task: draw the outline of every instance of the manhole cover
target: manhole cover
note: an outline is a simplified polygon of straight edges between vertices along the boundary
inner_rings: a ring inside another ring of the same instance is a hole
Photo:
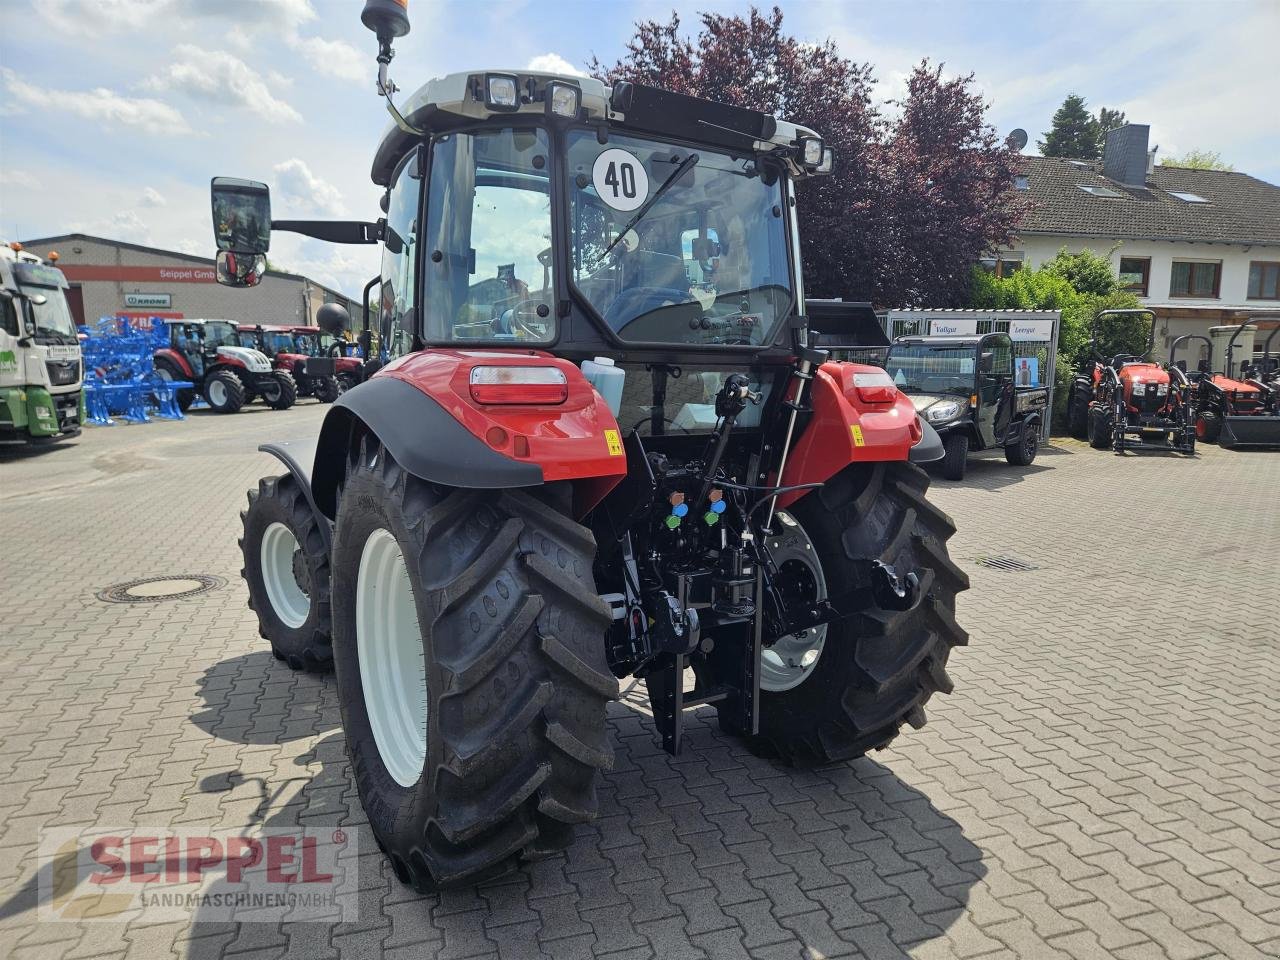
[[[172,576],[145,578],[109,587],[96,594],[100,600],[118,603],[140,603],[189,598],[223,586],[227,581],[217,576],[198,574],[185,574]]]
[[[1036,570],[1036,566],[1018,558],[1005,555],[981,557],[975,561],[980,565],[990,568],[1010,572],[1022,572]]]

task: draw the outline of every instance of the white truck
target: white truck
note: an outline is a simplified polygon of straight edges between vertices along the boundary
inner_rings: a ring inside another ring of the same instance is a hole
[[[79,435],[84,417],[82,355],[77,330],[66,300],[67,279],[57,267],[21,250],[20,245],[0,242],[0,444],[46,443]]]

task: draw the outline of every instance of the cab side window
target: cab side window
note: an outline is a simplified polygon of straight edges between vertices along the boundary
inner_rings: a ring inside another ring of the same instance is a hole
[[[417,311],[416,292],[416,267],[418,248],[418,215],[422,181],[419,150],[415,149],[403,162],[394,179],[387,215],[387,224],[382,263],[380,297],[378,307],[379,352],[383,360],[392,360],[412,350]]]
[[[0,297],[0,328],[10,335],[15,337],[19,336],[19,326],[17,309],[14,300],[8,297]]]

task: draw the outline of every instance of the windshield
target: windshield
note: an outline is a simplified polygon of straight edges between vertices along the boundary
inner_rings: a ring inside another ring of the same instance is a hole
[[[36,325],[36,340],[51,340],[67,343],[78,343],[77,330],[66,301],[65,295],[61,289],[21,284],[20,289],[30,297],[43,296],[45,303],[28,302]]]
[[[707,148],[687,148],[636,137],[611,134],[605,144],[599,143],[595,131],[570,131],[568,153],[572,276],[578,290],[621,338],[635,342],[758,345],[771,342],[779,322],[790,312],[793,301],[781,180],[752,156],[734,156]]]
[[[235,326],[227,321],[207,321],[203,323],[187,323],[175,322],[171,327],[174,344],[183,349],[191,348],[213,350],[220,346],[240,346]]]
[[[895,345],[890,349],[885,365],[896,386],[905,393],[957,394],[967,396],[972,393],[975,383],[975,347],[931,347],[923,345]]]

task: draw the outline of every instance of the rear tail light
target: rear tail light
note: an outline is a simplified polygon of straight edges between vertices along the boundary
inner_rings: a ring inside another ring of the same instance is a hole
[[[853,374],[853,381],[859,401],[869,403],[893,403],[896,399],[897,391],[892,379],[885,371],[875,372],[857,373]]]
[[[469,386],[472,399],[481,404],[503,405],[520,404],[557,404],[565,402],[568,396],[567,379],[564,373],[556,367],[532,366],[479,366],[472,368],[469,378]]]

